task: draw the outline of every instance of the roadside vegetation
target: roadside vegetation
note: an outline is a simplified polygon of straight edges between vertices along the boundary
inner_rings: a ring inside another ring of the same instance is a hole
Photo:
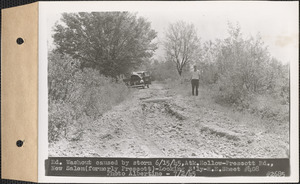
[[[52,142],[61,138],[72,140],[80,139],[84,125],[88,124],[100,117],[104,113],[130,96],[130,89],[120,80],[116,81],[114,78],[102,76],[97,70],[89,68],[85,68],[81,70],[76,67],[77,61],[71,58],[54,54],[50,54],[49,59],[49,74],[48,78],[49,82],[48,89],[49,116],[48,123],[49,141]]]
[[[197,45],[197,52],[190,53],[188,62],[185,62],[181,73],[177,72],[178,59],[167,59],[163,62],[153,61],[153,65],[148,65],[149,70],[153,72],[156,81],[160,81],[168,85],[170,89],[185,96],[191,96],[190,72],[193,65],[196,65],[201,72],[200,87],[200,98],[204,98],[208,100],[207,105],[212,104],[216,104],[219,106],[230,108],[232,112],[237,111],[251,114],[278,124],[286,124],[288,127],[289,119],[289,64],[284,64],[271,56],[261,37],[258,33],[255,37],[243,35],[240,26],[228,23],[228,38],[212,40]],[[180,52],[184,53],[184,49],[181,51],[172,52],[174,56],[178,56]],[[174,42],[175,45],[183,42]],[[164,49],[168,50],[169,46]]]
[[[82,12],[78,13],[63,13],[61,19],[53,28],[54,32],[53,36],[55,48],[48,53],[48,100],[49,104],[48,135],[49,144],[64,138],[70,141],[80,140],[84,130],[83,126],[93,122],[114,106],[130,97],[130,91],[122,80],[122,76],[135,69],[140,66],[143,61],[152,56],[157,44],[153,41],[156,37],[156,33],[151,27],[149,22],[145,19],[128,12],[99,12],[85,13]]]

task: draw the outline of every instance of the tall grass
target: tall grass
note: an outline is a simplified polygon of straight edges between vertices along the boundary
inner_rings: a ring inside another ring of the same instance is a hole
[[[85,68],[86,69],[79,69],[74,66],[74,61],[67,58],[52,57],[49,61],[49,71],[48,100],[49,105],[48,112],[48,139],[50,143],[61,138],[65,138],[71,140],[76,140],[81,138],[84,126],[92,122],[103,115],[107,111],[127,98],[130,93],[130,90],[122,81],[103,76],[97,70]],[[71,61],[73,64],[68,65]],[[63,65],[60,67],[56,66],[58,65]]]

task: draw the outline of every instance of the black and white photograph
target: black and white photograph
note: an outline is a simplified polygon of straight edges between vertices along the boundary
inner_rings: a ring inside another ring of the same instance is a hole
[[[290,158],[290,132],[291,122],[290,115],[291,63],[298,62],[298,20],[288,3],[269,2],[267,6],[260,6],[260,2],[235,3],[219,3],[212,6],[208,3],[200,2],[188,6],[180,5],[181,9],[169,9],[166,1],[162,8],[151,7],[134,11],[121,10],[115,11],[68,11],[51,14],[47,19],[48,141],[48,157],[163,158],[224,158],[229,159],[262,158],[275,159]]]

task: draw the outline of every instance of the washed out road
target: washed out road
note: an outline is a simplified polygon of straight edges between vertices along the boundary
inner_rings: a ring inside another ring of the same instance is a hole
[[[84,126],[81,138],[77,140],[63,139],[53,143],[49,144],[49,156],[90,157],[173,157],[206,158],[287,158],[289,154],[289,140],[288,127],[279,125],[274,129],[269,129],[273,125],[261,123],[258,118],[248,119],[242,122],[241,118],[236,118],[229,116],[227,112],[219,110],[204,103],[200,93],[199,97],[191,96],[184,96],[172,92],[163,85],[165,84],[155,83],[146,89],[136,89],[133,93],[133,98],[125,101],[111,109],[98,119]]]

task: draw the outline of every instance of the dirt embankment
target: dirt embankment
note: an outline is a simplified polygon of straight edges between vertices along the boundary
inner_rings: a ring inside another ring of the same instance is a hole
[[[257,118],[246,118],[242,122],[240,118],[235,118],[220,110],[206,106],[201,97],[189,96],[184,97],[180,95],[171,93],[161,84],[154,84],[148,89],[138,89],[134,92],[133,99],[125,101],[106,113],[99,119],[84,126],[82,137],[78,140],[72,140],[64,139],[49,145],[49,156],[58,156],[129,157],[189,157],[212,158],[281,158],[288,157],[289,151],[289,146],[288,127],[284,125],[275,129],[270,129],[270,123],[263,122]]]

